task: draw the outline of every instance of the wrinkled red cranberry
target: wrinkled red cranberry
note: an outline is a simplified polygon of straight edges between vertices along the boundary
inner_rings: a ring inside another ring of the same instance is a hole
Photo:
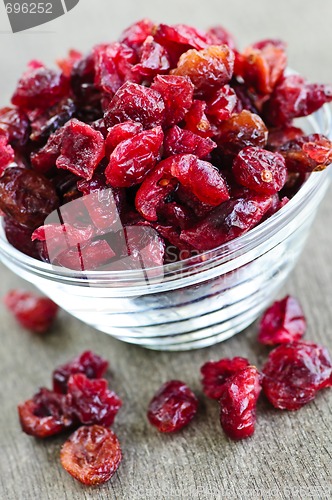
[[[267,309],[262,318],[260,323],[258,339],[260,343],[270,345],[282,344],[301,340],[306,330],[306,320],[302,309],[297,299],[291,296],[287,296],[283,299],[275,302]]]
[[[92,127],[77,120],[73,119],[65,125],[61,145],[61,153],[56,162],[56,167],[68,170],[78,176],[87,179],[91,179],[95,170],[105,154],[104,139],[101,133],[92,129]]]
[[[189,78],[175,75],[157,75],[152,83],[151,88],[159,92],[162,97],[165,104],[165,114],[164,125],[168,127],[178,123],[184,118],[186,113],[190,109],[193,102],[193,97],[194,87]]]
[[[72,118],[76,110],[76,107],[74,103],[71,99],[64,99],[54,106],[40,113],[39,110],[33,118],[33,112],[29,113],[31,128],[30,139],[35,142],[39,142],[47,139],[50,135],[61,127]]]
[[[250,437],[255,432],[256,416],[256,404],[261,391],[260,375],[256,367],[250,366],[235,374],[226,380],[222,388],[222,393],[220,399],[220,419],[221,425],[225,433],[233,440],[238,440]]]
[[[66,77],[62,73],[41,67],[34,69],[30,69],[23,75],[19,81],[15,92],[12,98],[12,103],[20,108],[25,109],[41,108],[46,109],[54,105],[64,97],[68,95],[69,87],[69,83]]]
[[[8,309],[12,312],[16,319],[24,328],[41,334],[46,332],[51,326],[58,311],[58,307],[54,302],[47,298],[38,296],[30,292],[19,290],[10,290],[4,298],[4,302]]]
[[[165,136],[164,145],[164,156],[168,157],[180,154],[193,154],[200,158],[206,158],[212,150],[218,146],[209,138],[204,138],[199,136],[188,130],[185,130],[175,125],[175,126],[168,130]]]
[[[216,123],[220,123],[225,120],[229,119],[235,110],[237,105],[237,96],[234,90],[229,85],[225,85],[219,89],[212,95],[207,102],[206,114]]]
[[[280,147],[279,151],[285,158],[287,168],[290,173],[295,172],[302,173],[311,172],[317,170],[322,170],[328,166],[332,157],[332,142],[326,137],[320,134],[313,134],[296,138],[287,142]]]
[[[159,73],[163,74],[167,72],[170,68],[170,62],[167,50],[161,45],[154,41],[153,37],[149,35],[144,42],[141,48],[140,62],[133,67],[132,71],[134,75],[138,75],[141,79],[152,78]]]
[[[311,84],[307,83],[305,79],[297,75],[291,75],[283,78],[275,88],[270,98],[266,103],[264,107],[264,115],[268,123],[274,126],[281,126],[289,124],[295,118],[309,115],[318,109],[324,104],[332,101],[332,86],[328,85]]]
[[[14,167],[6,170],[0,179],[0,209],[7,215],[14,218],[19,223],[34,228],[40,226],[48,215],[58,206],[58,198],[51,182],[36,172],[18,167]]]
[[[210,250],[231,240],[242,235],[257,225],[270,207],[272,202],[272,198],[268,196],[255,196],[255,197],[241,198],[227,201],[208,214],[206,218],[193,225],[192,227],[181,232],[181,240],[200,251]]]
[[[297,410],[315,398],[317,391],[324,388],[332,386],[332,363],[328,351],[323,347],[312,343],[300,342],[294,342],[289,344],[281,345],[273,350],[263,368],[263,379],[262,383],[264,392],[268,399],[276,409]]]
[[[39,438],[46,438],[60,433],[73,425],[71,417],[66,414],[65,405],[65,396],[60,394],[55,393],[43,387],[31,400],[28,400],[18,406],[19,419],[22,429],[26,434]]]
[[[121,400],[114,392],[109,390],[107,381],[103,379],[95,379],[91,380],[83,374],[76,374],[69,377],[67,388],[67,395],[66,399],[67,411],[82,424],[92,425],[96,424],[108,427],[112,425],[115,417],[122,404]]]
[[[226,45],[217,45],[215,46],[210,46],[202,50],[190,50],[181,56],[177,65],[177,68],[171,71],[171,74],[182,76],[188,76],[194,85],[195,89],[198,94],[208,91],[215,90],[230,81],[232,77],[234,66],[234,52]]]
[[[5,107],[7,108],[0,109],[0,130],[3,130],[8,136],[8,142],[14,147],[20,148],[26,144],[28,140],[29,136],[29,120],[26,114],[22,110],[15,108]]]
[[[107,482],[114,474],[118,468],[122,458],[121,448],[118,440],[116,436],[111,430],[99,425],[84,426],[75,431],[65,443],[62,447],[60,457],[62,467],[73,477],[77,480],[86,485],[97,485]]]
[[[53,388],[55,392],[66,394],[67,390],[67,383],[70,376],[79,373],[85,374],[89,379],[102,378],[108,367],[108,363],[107,361],[91,351],[85,351],[79,356],[74,358],[66,364],[60,366],[53,371]]]
[[[111,260],[115,255],[115,253],[110,246],[105,240],[99,240],[91,241],[91,240],[87,242],[76,246],[62,252],[56,256],[52,263],[58,266],[67,268],[71,270],[84,271],[91,271],[96,270]]]
[[[222,395],[225,382],[231,377],[248,367],[250,364],[247,359],[240,357],[236,357],[231,359],[227,358],[220,359],[219,361],[210,361],[204,364],[201,368],[203,390],[206,395],[207,396],[213,399],[219,400]]]
[[[287,171],[285,161],[282,155],[255,147],[246,147],[236,157],[233,163],[233,173],[235,178],[238,183],[250,189],[255,192],[262,194],[273,194],[281,190],[286,181],[287,175]]]
[[[203,49],[207,46],[209,42],[208,38],[205,33],[202,32],[193,27],[183,24],[177,24],[172,26],[164,24],[160,24],[157,28],[155,34],[154,32],[154,37],[157,41],[171,50],[173,45],[180,45],[184,46],[183,50],[185,51],[186,48]]]
[[[110,127],[118,123],[129,121],[140,122],[145,129],[156,127],[163,123],[165,114],[165,104],[160,94],[156,90],[133,83],[127,82],[115,94],[104,116],[106,126]]]
[[[15,157],[14,151],[12,147],[8,144],[8,140],[6,136],[4,135],[0,135],[0,176],[4,170],[5,170],[7,166],[14,161]]]
[[[190,423],[197,411],[198,405],[198,401],[194,393],[183,382],[176,380],[172,380],[162,385],[149,404],[147,416],[150,423],[156,427],[161,432],[174,432],[179,430]]]
[[[227,44],[233,51],[236,47],[236,45],[233,37],[225,28],[220,25],[216,25],[207,31],[207,35],[212,42],[213,45],[222,45]]]
[[[325,137],[318,134],[314,134],[313,136],[309,136],[308,139],[311,138],[312,140],[304,143],[302,146],[303,151],[313,160],[318,164],[315,170],[323,169],[327,166],[332,163],[332,142]]]
[[[198,135],[204,138],[211,137],[215,135],[215,131],[206,115],[207,105],[205,101],[198,100],[194,100],[192,105],[190,109],[186,114],[184,118],[185,124],[185,128]]]
[[[145,18],[131,25],[126,29],[122,33],[120,36],[119,41],[125,44],[130,47],[137,48],[141,46],[144,42],[148,36],[152,35],[154,27],[154,23],[149,19]]]
[[[129,187],[141,183],[149,172],[153,169],[160,157],[160,153],[163,142],[164,135],[161,126],[156,128],[142,132],[131,138],[121,142],[111,154],[109,163],[105,171],[105,176],[108,184],[115,188],[122,187]]]
[[[40,173],[46,173],[55,167],[57,158],[60,156],[61,146],[64,129],[60,128],[54,133],[50,135],[46,144],[42,148],[35,152],[31,153],[31,163],[34,169],[35,170]]]
[[[175,155],[159,163],[151,173],[147,177],[137,192],[135,204],[137,209],[145,219],[152,221],[157,220],[156,210],[159,204],[174,188],[174,180],[176,180],[188,188],[200,200],[213,206],[216,206],[229,199],[228,191],[224,180],[216,169],[210,163],[200,160],[195,155]]]
[[[143,131],[143,127],[141,123],[137,122],[129,121],[117,124],[110,128],[105,142],[106,156],[109,157],[113,151],[121,142],[132,138],[138,134]]]
[[[31,257],[35,258],[39,258],[38,250],[36,246],[36,243],[31,241],[32,229],[18,223],[13,219],[6,216],[4,219],[4,228],[6,237],[9,243],[14,247],[23,253]]]
[[[274,151],[278,150],[281,146],[288,142],[301,137],[305,134],[300,128],[292,126],[285,126],[283,127],[270,129],[269,131],[268,138],[267,149]]]

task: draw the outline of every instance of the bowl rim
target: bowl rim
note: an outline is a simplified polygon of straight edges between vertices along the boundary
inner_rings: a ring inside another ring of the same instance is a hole
[[[325,190],[328,179],[328,168],[323,172],[312,172],[301,188],[287,204],[270,217],[244,234],[211,250],[203,252],[198,255],[184,260],[144,269],[144,273],[151,273],[161,276],[176,279],[185,275],[204,271],[212,267],[219,266],[251,250],[268,237],[280,231],[298,211],[300,205],[321,190]],[[0,260],[4,255],[19,266],[36,273],[47,274],[48,278],[68,280],[73,283],[86,285],[88,280],[90,287],[95,282],[118,282],[123,281],[128,283],[142,279],[142,269],[119,271],[114,270],[84,271],[73,270],[47,263],[26,255],[15,248],[6,239],[2,221],[0,227]],[[314,132],[323,134],[332,139],[332,111],[330,105],[326,104],[312,115],[299,119],[311,124]],[[318,126],[319,122],[323,122],[323,126]]]

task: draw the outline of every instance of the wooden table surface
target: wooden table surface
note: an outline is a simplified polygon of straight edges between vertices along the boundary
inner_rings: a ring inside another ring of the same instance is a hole
[[[332,389],[321,392],[316,400],[300,411],[292,413],[273,410],[263,399],[259,402],[257,430],[253,438],[236,444],[225,437],[219,425],[217,404],[203,397],[199,379],[199,368],[206,360],[238,355],[245,356],[260,367],[268,352],[256,342],[257,324],[226,342],[204,350],[180,353],[159,353],[124,344],[90,328],[62,312],[55,326],[48,336],[41,338],[19,328],[4,307],[0,304],[0,496],[1,500],[152,499],[327,499],[332,497],[331,468]],[[236,33],[241,46],[264,37],[282,37],[289,43],[290,65],[310,78],[320,81],[332,81],[331,51],[332,47],[332,3],[325,0],[306,2],[298,0],[272,2],[264,0],[216,0],[201,2],[197,0],[170,0],[166,2],[129,0],[118,2],[106,0],[82,0],[70,14],[38,29],[16,35],[9,34],[9,25],[0,5],[0,98],[3,105],[7,102],[16,80],[28,58],[39,58],[49,62],[62,55],[68,47],[88,48],[94,43],[112,39],[133,20],[145,16],[164,22],[188,22],[203,28],[219,21]],[[74,481],[60,466],[59,455],[62,437],[44,441],[37,441],[23,434],[18,424],[16,408],[18,403],[30,397],[40,385],[49,385],[52,369],[86,349],[91,349],[105,356],[110,362],[112,372],[109,376],[112,386],[125,401],[113,428],[122,442],[124,460],[118,472],[109,483],[101,487],[90,489]],[[290,292],[299,297],[307,314],[309,325],[306,338],[326,345],[332,353],[332,268],[331,259],[332,237],[331,225],[332,199],[330,191],[323,202],[305,250],[283,293]],[[149,399],[160,384],[171,378],[183,378],[200,396],[200,409],[197,417],[190,426],[177,435],[161,435],[146,422],[146,409]],[[0,296],[12,287],[30,287],[1,266]]]

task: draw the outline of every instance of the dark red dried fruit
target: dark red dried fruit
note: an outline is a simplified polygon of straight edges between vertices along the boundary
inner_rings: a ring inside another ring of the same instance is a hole
[[[39,438],[46,438],[60,433],[73,425],[73,420],[65,413],[65,395],[57,394],[43,387],[33,398],[19,405],[18,408],[19,418],[22,429],[26,434]]]
[[[203,390],[205,395],[213,399],[219,400],[223,392],[223,387],[225,383],[229,378],[248,367],[250,364],[247,359],[240,357],[236,357],[231,359],[227,358],[220,359],[219,361],[210,361],[204,364],[201,368]]]
[[[50,135],[46,144],[42,148],[35,152],[31,153],[31,164],[34,169],[35,170],[40,173],[46,173],[55,167],[57,158],[60,156],[61,146],[64,130],[65,129],[61,128],[54,133]]]
[[[311,343],[299,342],[281,345],[273,350],[269,355],[268,361],[265,364],[262,371],[264,376],[262,382],[264,393],[275,408],[290,410],[297,410],[315,398],[317,391],[332,386],[332,363],[328,352],[324,347]]]
[[[111,260],[115,255],[115,253],[110,246],[105,240],[96,240],[94,241],[89,241],[76,247],[73,247],[68,250],[65,250],[56,257],[52,263],[57,266],[64,267],[71,270],[84,271],[90,271],[97,270]]]
[[[121,142],[132,138],[138,134],[143,131],[143,127],[141,123],[137,122],[128,121],[128,122],[119,123],[110,128],[105,143],[106,152],[106,156],[109,157],[113,151]]]
[[[232,170],[235,178],[238,183],[260,194],[273,194],[281,190],[286,181],[287,175],[286,163],[282,155],[255,147],[246,147],[236,157],[234,161]]]
[[[159,92],[162,97],[165,104],[165,114],[164,125],[168,127],[178,123],[183,119],[191,107],[193,100],[194,87],[189,78],[181,76],[171,75],[157,75],[152,83],[151,88]]]
[[[66,403],[68,412],[81,423],[91,425],[97,424],[107,427],[111,426],[118,411],[122,405],[122,402],[116,394],[108,389],[108,382],[103,379],[95,379],[91,380],[82,374],[71,375],[68,381]]]
[[[76,357],[67,363],[56,368],[53,372],[53,388],[55,392],[66,394],[67,390],[67,383],[70,376],[75,374],[82,373],[86,375],[89,379],[98,379],[103,377],[108,367],[108,363],[107,361],[91,351],[85,351],[80,356]]]
[[[3,130],[8,136],[8,142],[14,147],[20,148],[26,144],[28,140],[29,136],[29,120],[26,114],[22,111],[18,109],[14,108],[7,107],[7,108],[0,109],[0,130]]]
[[[238,99],[236,93],[229,85],[225,85],[219,89],[208,99],[207,104],[206,112],[207,116],[213,120],[217,124],[218,124],[225,120],[229,119],[235,110],[237,105]]]
[[[66,58],[56,60],[58,66],[61,70],[64,75],[69,78],[71,76],[72,70],[75,64],[79,62],[83,57],[82,53],[76,50],[72,49],[70,49]]]
[[[232,77],[234,66],[234,52],[226,45],[217,45],[215,46],[210,46],[202,50],[189,50],[184,54],[180,58],[176,69],[172,70],[170,74],[181,76],[185,76],[189,77],[194,85],[195,89],[198,94],[215,90],[230,81]]]
[[[297,75],[291,75],[284,78],[275,88],[270,98],[266,103],[264,107],[264,112],[267,122],[274,126],[281,126],[289,124],[295,118],[308,115],[319,109],[324,104],[332,101],[332,85],[309,84],[305,79]]]
[[[129,121],[140,122],[145,129],[156,127],[163,123],[165,114],[165,104],[160,94],[156,90],[133,83],[127,82],[115,94],[107,109],[104,117],[106,126],[110,127],[118,123]]]
[[[230,377],[224,384],[220,401],[220,419],[221,425],[225,433],[233,440],[238,440],[250,437],[255,432],[256,416],[256,404],[261,391],[260,375],[256,367],[250,366]]]
[[[332,159],[332,142],[326,137],[320,134],[312,134],[307,136],[302,136],[287,142],[280,147],[279,151],[285,158],[287,168],[289,172],[297,172],[301,174],[318,170],[322,170],[328,166]]]
[[[207,34],[208,38],[212,40],[212,44],[215,45],[222,45],[227,44],[233,51],[236,47],[236,45],[233,37],[225,28],[220,25],[216,25],[211,28],[207,31]]]
[[[4,228],[6,237],[9,243],[14,247],[23,253],[31,257],[35,258],[39,258],[38,250],[36,246],[36,243],[31,241],[31,237],[33,229],[27,227],[16,222],[15,219],[6,216],[4,219]]]
[[[176,180],[189,189],[199,200],[212,206],[216,206],[229,199],[229,196],[225,181],[216,169],[210,163],[200,160],[195,155],[175,155],[159,163],[151,173],[147,177],[138,190],[135,203],[137,209],[145,219],[152,221],[158,220],[156,212],[159,203],[163,201],[168,194],[174,190]]]
[[[281,146],[288,142],[301,137],[304,135],[304,132],[299,128],[292,126],[285,126],[285,127],[270,129],[268,137],[267,149],[274,151],[278,150]]]
[[[216,140],[218,146],[224,154],[232,156],[237,155],[244,147],[254,146],[262,148],[266,145],[268,136],[268,131],[262,119],[257,115],[246,110],[234,115],[229,119],[221,123],[218,128],[218,137]]]
[[[177,380],[172,380],[162,385],[149,404],[147,416],[150,423],[156,427],[161,432],[174,432],[179,430],[190,423],[197,411],[198,405],[198,401],[195,395],[186,384]]]
[[[60,457],[62,467],[73,477],[77,480],[86,485],[98,485],[106,482],[113,476],[120,464],[122,457],[120,445],[116,436],[110,429],[97,425],[92,426],[84,426],[75,431],[62,447]]]
[[[4,298],[4,302],[7,307],[13,314],[18,322],[25,328],[34,332],[42,334],[49,330],[58,312],[58,307],[54,302],[47,298],[38,296],[30,292],[19,290],[11,290]]]
[[[64,99],[54,106],[41,112],[38,109],[35,114],[32,110],[29,114],[31,125],[30,139],[35,142],[40,142],[46,140],[50,135],[56,131],[72,118],[76,110],[76,107],[74,103],[71,99]]]
[[[193,154],[200,158],[206,158],[212,150],[218,146],[209,138],[204,138],[199,136],[188,130],[184,130],[176,125],[166,132],[164,143],[164,157],[173,156],[179,154]]]
[[[88,125],[75,119],[73,119],[65,125],[61,144],[61,153],[56,162],[56,167],[68,170],[78,176],[88,180],[91,179],[95,170],[105,154],[104,139],[101,133],[95,130]]]
[[[154,34],[154,38],[160,43],[168,48],[171,53],[173,48],[175,51],[174,46],[183,46],[181,51],[185,51],[187,48],[202,49],[208,46],[209,40],[205,33],[193,27],[183,24],[170,25],[160,24],[157,28]]]
[[[206,115],[207,105],[205,101],[198,100],[194,100],[192,105],[190,109],[186,114],[184,118],[185,124],[185,128],[198,135],[204,138],[211,137],[215,135],[215,131]]]
[[[157,74],[160,73],[162,74],[167,72],[170,68],[170,62],[167,50],[161,45],[154,41],[153,36],[148,36],[141,47],[140,62],[133,67],[132,70],[133,75],[138,75],[142,79],[150,79]]]
[[[14,167],[6,170],[0,179],[0,209],[7,215],[13,218],[19,223],[34,228],[40,226],[48,215],[58,206],[58,198],[51,182],[41,175],[36,172],[17,167]]]
[[[258,341],[264,344],[271,345],[281,344],[298,341],[302,338],[306,330],[306,320],[302,309],[297,299],[291,296],[286,296],[284,299],[274,302],[265,312],[261,320],[259,330]]]
[[[181,232],[181,240],[189,244],[194,248],[200,251],[210,250],[231,240],[240,236],[257,225],[262,219],[271,206],[272,202],[272,198],[268,196],[257,196],[253,197],[241,198],[234,200],[230,200],[222,204],[217,208],[208,214],[206,218],[193,225],[192,227]]]
[[[141,183],[149,172],[154,168],[161,155],[160,154],[164,136],[161,126],[156,128],[142,132],[127,140],[120,143],[111,154],[109,163],[105,171],[106,181],[113,187],[129,187]]]
[[[146,18],[131,25],[126,29],[122,33],[120,36],[119,41],[129,46],[130,47],[137,48],[142,45],[148,36],[151,35],[154,28],[154,23]]]
[[[69,88],[69,83],[66,77],[62,73],[41,67],[35,69],[31,68],[23,75],[19,81],[15,92],[12,98],[12,103],[17,106],[23,109],[27,109],[40,108],[47,109],[55,104],[68,94]]]
[[[7,135],[0,135],[0,176],[9,164],[13,162],[15,158],[15,156],[13,148],[8,144],[8,140],[6,136]]]

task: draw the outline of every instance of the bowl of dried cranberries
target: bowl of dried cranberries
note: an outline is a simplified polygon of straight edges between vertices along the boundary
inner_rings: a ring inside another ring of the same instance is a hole
[[[318,207],[329,183],[327,167],[332,162],[331,117],[332,85],[310,83],[288,69],[285,44],[279,40],[262,40],[240,51],[229,33],[219,25],[204,32],[186,25],[155,24],[146,18],[127,28],[115,42],[96,45],[87,56],[73,50],[52,69],[33,59],[18,83],[9,106],[0,110],[0,208],[2,217],[0,237],[0,258],[6,266],[41,289],[56,303],[82,321],[121,340],[156,349],[189,349],[207,346],[221,341],[242,330],[256,319],[282,286],[302,250]]]

